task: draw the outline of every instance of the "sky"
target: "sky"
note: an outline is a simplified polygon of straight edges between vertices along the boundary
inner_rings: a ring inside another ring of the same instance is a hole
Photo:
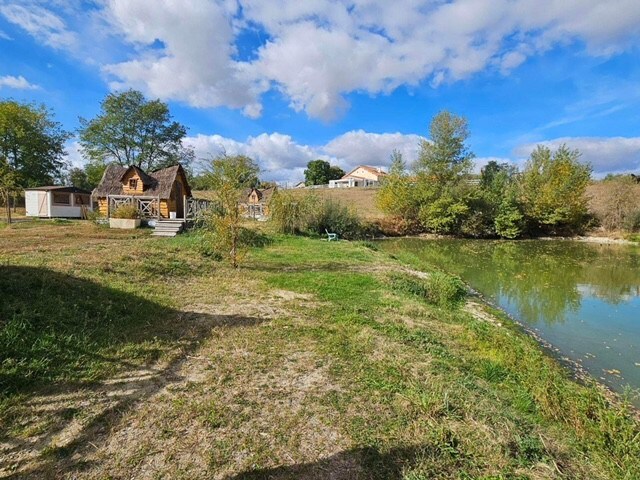
[[[361,164],[388,167],[393,149],[401,151],[408,163],[414,161],[433,116],[445,109],[467,118],[471,133],[468,144],[477,157],[477,169],[492,159],[522,164],[537,143],[555,147],[563,143],[582,152],[581,160],[592,164],[595,175],[640,171],[640,0],[280,0],[0,0],[0,97],[47,104],[66,129],[77,131],[80,119],[98,115],[100,102],[108,93],[133,88],[167,102],[175,119],[189,128],[185,142],[194,148],[200,163],[221,152],[247,154],[260,164],[263,179],[295,182],[303,179],[304,166],[312,159],[323,158],[347,170]],[[74,138],[67,145],[69,161],[76,166],[85,162]]]

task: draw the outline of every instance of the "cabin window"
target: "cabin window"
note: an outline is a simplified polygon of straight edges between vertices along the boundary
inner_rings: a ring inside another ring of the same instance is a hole
[[[129,189],[133,190],[137,190],[137,188],[138,180],[134,178],[130,178],[128,182]]]
[[[53,193],[53,203],[57,205],[70,205],[70,195],[67,193]]]

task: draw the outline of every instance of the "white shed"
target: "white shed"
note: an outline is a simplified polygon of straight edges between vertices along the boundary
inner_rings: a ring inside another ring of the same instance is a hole
[[[74,187],[54,186],[45,186],[28,189],[25,189],[25,197],[26,215],[31,217],[54,218],[83,218],[87,210],[92,210],[91,192]]]

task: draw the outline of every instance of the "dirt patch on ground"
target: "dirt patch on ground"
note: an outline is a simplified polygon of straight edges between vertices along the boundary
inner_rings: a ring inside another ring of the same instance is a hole
[[[20,413],[34,425],[22,425],[23,435],[0,442],[0,476],[39,478],[103,478],[107,471],[112,478],[221,478],[260,467],[273,467],[317,460],[337,453],[350,444],[331,423],[332,412],[317,402],[318,398],[337,388],[328,374],[329,362],[314,353],[312,345],[302,348],[286,337],[286,325],[275,325],[274,321],[287,317],[299,322],[299,306],[312,300],[311,296],[280,290],[230,303],[220,302],[191,305],[179,318],[197,334],[169,359],[144,368],[132,369],[88,388],[46,392],[29,398]],[[275,328],[283,328],[284,335],[275,335]]]

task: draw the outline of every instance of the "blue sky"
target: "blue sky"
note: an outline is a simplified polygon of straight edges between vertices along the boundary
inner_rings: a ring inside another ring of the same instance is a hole
[[[420,137],[428,134],[429,120],[443,108],[468,117],[472,135],[469,142],[481,165],[492,158],[522,163],[537,142],[553,146],[563,143],[579,149],[599,177],[608,172],[628,172],[640,170],[640,2],[634,0],[456,0],[452,1],[300,0],[189,0],[105,0],[83,1],[0,0],[0,97],[47,103],[67,129],[77,129],[79,116],[90,118],[98,112],[100,100],[110,91],[135,88],[169,103],[174,117],[190,129],[186,142],[194,147],[200,159],[222,151],[247,154],[258,160],[267,179],[294,181],[301,178],[305,164],[313,158],[325,158],[347,169],[361,163],[386,167],[392,149],[399,149],[409,161],[415,158]],[[74,140],[68,144],[69,161],[82,165],[83,159]]]

